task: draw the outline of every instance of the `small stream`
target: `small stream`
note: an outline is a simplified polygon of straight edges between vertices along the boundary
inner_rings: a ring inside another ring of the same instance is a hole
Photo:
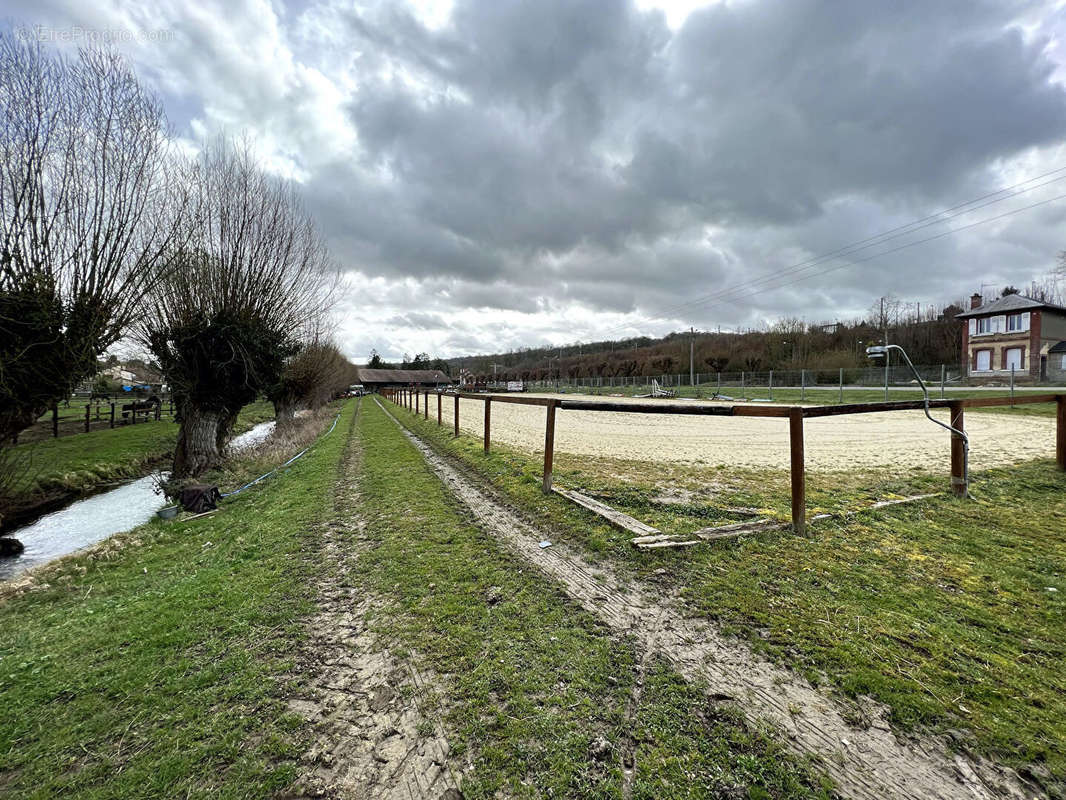
[[[73,503],[61,510],[45,515],[34,522],[7,534],[21,541],[25,548],[21,555],[0,559],[0,580],[12,579],[28,569],[97,543],[115,534],[130,530],[150,520],[158,509],[165,505],[165,497],[156,491],[156,476],[149,476],[128,483],[111,490]]]
[[[275,421],[267,421],[259,424],[242,434],[235,437],[228,443],[227,448],[229,452],[234,453],[257,445],[264,441],[273,433],[275,426]]]
[[[164,496],[156,491],[156,477],[149,476],[75,502],[60,510],[44,515],[32,523],[4,534],[21,541],[25,548],[19,556],[0,558],[0,581],[9,580],[31,568],[95,544],[113,535],[128,531],[149,521],[166,503]],[[257,425],[231,440],[227,448],[230,453],[236,453],[261,443],[273,433],[276,422],[268,421]]]

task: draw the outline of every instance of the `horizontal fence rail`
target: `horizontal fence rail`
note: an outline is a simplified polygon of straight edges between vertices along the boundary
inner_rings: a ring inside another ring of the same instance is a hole
[[[57,438],[130,424],[137,424],[174,416],[173,400],[169,398],[159,404],[145,405],[143,399],[125,399],[94,401],[81,405],[62,406],[56,403],[31,426],[16,434],[11,444],[18,444],[20,439],[34,441],[44,438]]]
[[[483,449],[488,454],[491,442],[491,405],[495,402],[546,407],[542,488],[545,493],[551,492],[554,455],[554,441],[557,412],[561,410],[672,415],[759,417],[787,419],[789,423],[792,528],[801,535],[806,529],[804,431],[804,419],[820,417],[921,410],[926,407],[925,401],[898,401],[809,406],[789,405],[712,405],[696,402],[672,402],[665,400],[620,402],[608,400],[558,398],[414,388],[389,388],[380,390],[383,396],[418,415],[420,407],[427,421],[430,395],[437,395],[438,412],[437,423],[443,425],[440,410],[443,397],[454,397],[454,437],[460,436],[460,398],[484,402]],[[1002,397],[976,397],[949,400],[931,399],[928,404],[929,409],[949,409],[952,427],[964,432],[964,409],[1056,402],[1056,462],[1059,470],[1066,470],[1066,392]],[[951,433],[951,489],[958,496],[965,495],[963,440],[961,436]]]

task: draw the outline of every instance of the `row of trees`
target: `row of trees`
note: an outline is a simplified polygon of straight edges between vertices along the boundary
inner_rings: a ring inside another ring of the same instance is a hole
[[[184,159],[173,146],[161,103],[116,54],[86,49],[70,60],[47,53],[39,46],[0,32],[0,448],[96,371],[97,359],[123,336],[137,339],[156,361],[172,391],[180,428],[172,479],[183,480],[216,465],[240,408],[263,393],[272,398],[284,424],[299,404],[319,404],[348,385],[351,367],[324,333],[324,317],[333,300],[337,275],[321,237],[292,184],[263,172],[248,142],[219,138],[207,144],[196,159]]]
[[[462,366],[476,375],[493,376],[504,379],[549,379],[555,377],[627,377],[688,372],[691,358],[694,372],[717,372],[853,368],[867,365],[864,346],[882,341],[887,330],[889,340],[902,345],[918,364],[958,363],[961,356],[960,324],[954,315],[962,311],[960,303],[937,307],[887,300],[882,307],[880,300],[865,319],[824,325],[811,324],[799,319],[783,319],[766,329],[740,332],[676,332],[659,339],[641,338],[534,349],[462,359]]]
[[[404,353],[401,362],[388,362],[382,359],[379,353],[374,349],[367,364],[368,368],[419,370],[440,370],[446,373],[450,372],[450,365],[447,360],[440,358],[432,358],[426,353],[419,353],[412,358],[409,354]]]

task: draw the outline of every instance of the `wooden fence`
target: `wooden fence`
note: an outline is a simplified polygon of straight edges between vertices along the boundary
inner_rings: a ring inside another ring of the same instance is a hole
[[[455,392],[449,393],[426,389],[400,388],[383,390],[382,394],[399,405],[415,413],[422,407],[427,420],[430,395],[437,394],[437,423],[442,424],[441,409],[442,397],[450,394],[454,399],[454,436],[459,437],[459,398],[483,401],[484,405],[484,451],[489,453],[491,438],[491,407],[493,403],[508,403],[546,407],[542,488],[545,493],[551,493],[556,419],[558,410],[575,410],[603,412],[780,418],[789,422],[791,490],[791,515],[794,532],[803,533],[806,526],[806,483],[804,445],[804,419],[820,417],[924,409],[924,401],[904,401],[812,406],[768,405],[716,405],[669,403],[664,401],[624,402],[498,394]],[[1066,470],[1066,394],[1053,394],[929,401],[929,408],[948,408],[952,427],[964,432],[964,409],[973,408],[1055,402],[1056,406],[1056,462],[1060,470]],[[964,440],[953,432],[950,437],[951,490],[958,496],[965,495],[964,458]]]
[[[163,407],[168,404],[145,405],[143,400],[125,399],[114,402],[87,403],[84,407],[70,407],[71,413],[60,413],[64,410],[57,403],[31,427],[15,436],[13,444],[18,444],[20,440],[31,441],[90,432],[95,429],[114,428],[118,425],[135,424],[161,419],[163,415],[173,416],[173,402],[169,400],[169,409]]]

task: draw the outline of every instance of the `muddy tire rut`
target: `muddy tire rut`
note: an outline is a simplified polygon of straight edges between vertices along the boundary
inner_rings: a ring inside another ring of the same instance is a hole
[[[616,632],[629,635],[645,651],[663,656],[684,678],[703,684],[717,699],[729,698],[754,725],[769,723],[780,732],[782,741],[800,756],[811,756],[834,781],[841,796],[866,800],[880,800],[885,797],[930,800],[972,800],[976,798],[1036,799],[1046,795],[1012,771],[972,754],[953,752],[945,740],[935,736],[902,738],[888,726],[888,707],[869,701],[862,707],[869,724],[863,728],[848,722],[854,711],[792,672],[755,655],[742,641],[722,635],[704,620],[684,616],[677,598],[619,577],[607,566],[593,566],[563,544],[541,549],[538,542],[549,537],[473,477],[414,434],[378,403],[422,454],[429,465],[459,501],[470,510],[482,528],[562,586],[571,599],[600,618]]]
[[[319,583],[319,610],[310,621],[310,637],[300,669],[310,676],[297,696],[290,698],[289,709],[310,723],[313,743],[302,758],[302,775],[291,798],[382,798],[386,800],[460,800],[456,770],[441,722],[441,712],[433,674],[418,671],[410,661],[397,659],[368,627],[368,614],[382,603],[349,579],[361,552],[371,545],[361,534],[364,522],[359,518],[357,482],[361,446],[351,430],[335,492],[333,517],[324,525],[321,558],[333,565]]]

